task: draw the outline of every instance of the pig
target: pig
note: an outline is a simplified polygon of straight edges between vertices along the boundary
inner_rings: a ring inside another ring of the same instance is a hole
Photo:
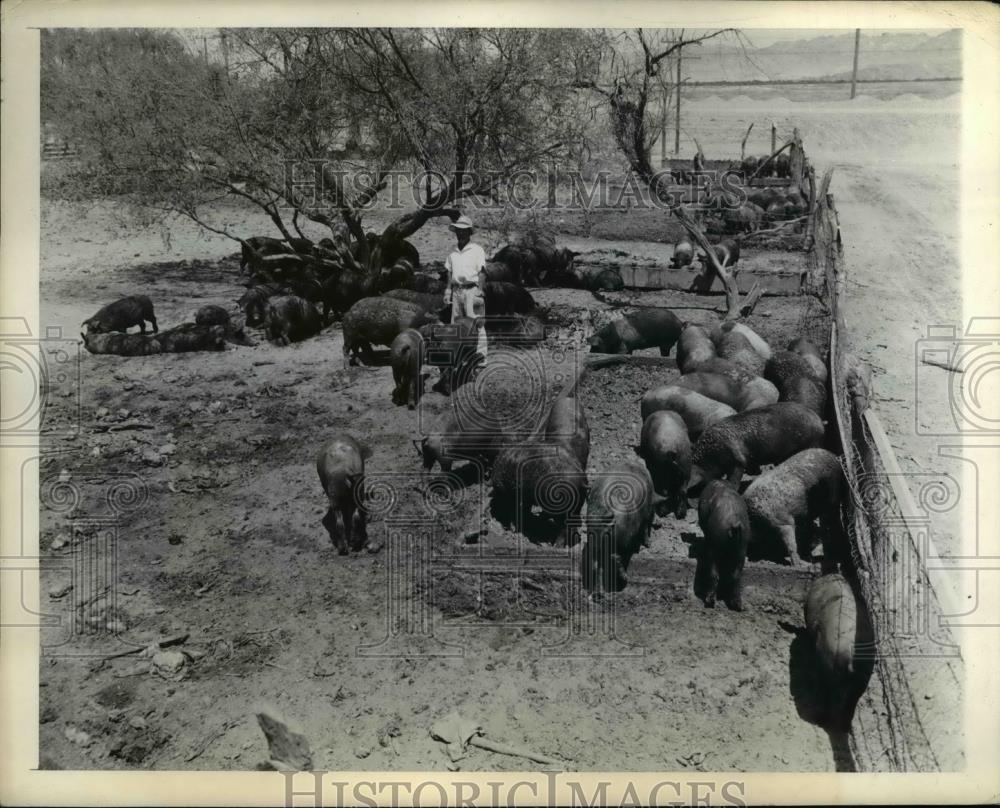
[[[363,497],[365,460],[371,458],[371,451],[366,445],[346,432],[334,436],[324,445],[317,457],[317,469],[321,484],[329,503],[327,512],[322,522],[339,554],[346,555],[350,549],[360,549],[366,539],[366,529],[367,515]],[[338,530],[338,514],[340,518],[340,530]]]
[[[693,372],[704,362],[716,357],[716,349],[707,330],[699,326],[691,324],[685,324],[681,330],[677,344],[677,363],[682,373]]]
[[[443,269],[439,269],[436,274],[420,273],[415,274],[409,283],[409,288],[418,292],[432,294],[443,294],[447,286],[447,271]]]
[[[692,453],[693,466],[689,490],[702,481],[725,478],[735,486],[739,485],[745,472],[757,473],[762,465],[779,463],[804,449],[816,447],[821,443],[824,433],[823,422],[815,413],[800,404],[789,402],[780,402],[737,414],[709,426],[695,442]]]
[[[499,279],[525,286],[541,286],[539,259],[531,248],[520,245],[506,245],[495,255],[490,260],[487,265],[487,276],[491,275],[490,264],[501,264],[507,267],[509,272],[507,277]]]
[[[484,308],[486,317],[509,316],[517,314],[528,314],[536,310],[537,306],[530,293],[515,283],[490,281],[485,284],[484,297]]]
[[[706,485],[699,498],[698,509],[699,525],[704,536],[703,553],[700,565],[706,575],[706,584],[703,598],[706,608],[714,607],[717,595],[731,610],[742,611],[742,576],[751,529],[746,503],[735,488],[725,481],[713,480]]]
[[[803,564],[798,549],[796,525],[808,525],[818,515],[826,522],[824,535],[832,535],[836,533],[840,505],[846,485],[843,469],[837,456],[822,448],[808,448],[797,452],[762,474],[746,489],[745,496],[756,540],[763,544],[776,535],[782,540],[787,560],[794,566]],[[839,548],[827,546],[830,555],[835,555]]]
[[[861,650],[872,641],[863,610],[849,582],[838,572],[817,577],[810,586],[804,606],[804,614],[807,635],[813,643],[819,679],[817,690],[824,701],[824,724],[831,730],[843,732],[849,731],[857,701],[864,690],[871,666],[861,655]]]
[[[534,244],[531,248],[538,266],[539,279],[547,284],[552,285],[550,278],[572,273],[574,269],[574,260],[577,253],[566,248],[556,248],[553,242],[546,240]]]
[[[809,408],[822,418],[825,414],[826,406],[826,383],[814,375],[814,364],[809,361],[816,357],[807,357],[791,351],[779,351],[774,353],[765,366],[764,377],[774,383],[780,394],[779,401],[787,401],[799,403]]]
[[[497,318],[486,318],[485,323],[485,328],[491,344],[502,344],[515,349],[525,349],[533,347],[544,340],[546,335],[544,322],[535,316],[516,316]]]
[[[117,332],[88,334],[81,331],[81,337],[87,350],[93,354],[101,354],[125,356],[143,356],[162,353],[162,347],[157,337],[143,334],[129,334]]]
[[[815,377],[825,383],[828,377],[827,367],[817,346],[807,339],[800,337],[790,342],[787,347],[788,351],[799,354],[807,361]]]
[[[674,245],[671,266],[674,268],[680,268],[690,266],[693,260],[694,254],[694,247],[689,241],[683,240]]]
[[[588,494],[586,520],[587,540],[582,556],[582,580],[588,591],[595,591],[600,586],[605,592],[620,591],[627,585],[627,571],[631,558],[648,542],[653,520],[653,484],[649,472],[643,465],[629,464],[600,476]]]
[[[481,357],[477,349],[478,328],[476,319],[461,317],[449,324],[430,324],[421,326],[419,330],[425,341],[424,363],[440,368],[440,377],[433,389],[445,395],[450,395],[469,379]]]
[[[320,313],[312,303],[299,297],[288,295],[270,298],[268,302],[265,323],[269,338],[280,345],[287,345],[291,342],[296,342],[318,334],[322,329],[323,325]]]
[[[406,302],[413,303],[419,306],[426,311],[440,315],[445,306],[443,295],[439,294],[417,292],[410,289],[394,289],[387,292],[383,293],[382,297],[389,297]],[[450,318],[450,305],[448,315]]]
[[[337,316],[343,316],[354,304],[363,299],[369,298],[378,292],[379,278],[376,273],[344,268],[325,279],[321,285],[321,295],[324,319],[328,320]]]
[[[145,322],[150,321],[153,333],[158,333],[158,328],[154,313],[153,305],[149,297],[144,295],[134,295],[122,298],[101,308],[97,313],[83,323],[87,334],[96,334],[114,332],[124,332],[133,325],[138,325],[142,334],[146,332]]]
[[[634,312],[608,324],[587,339],[593,353],[630,354],[635,350],[658,346],[661,356],[667,356],[679,337],[683,325],[674,313],[666,309],[647,309]]]
[[[390,399],[397,405],[406,404],[411,411],[419,402],[422,395],[422,370],[424,350],[424,341],[419,331],[411,328],[403,331],[392,342],[390,348],[390,361],[395,386]]]
[[[727,376],[699,371],[684,374],[672,384],[691,389],[707,397],[725,404],[736,410],[739,405],[741,398],[742,385]]]
[[[559,285],[568,286],[576,286],[593,291],[620,291],[624,289],[624,281],[619,271],[613,268],[596,266],[574,266],[570,273],[564,275]],[[569,282],[572,277],[573,282]]]
[[[738,333],[747,340],[755,352],[765,361],[771,358],[772,350],[767,342],[748,326],[744,323],[733,321],[725,321],[714,328],[710,335],[717,349],[725,337],[732,333]],[[723,355],[720,349],[720,356]],[[758,371],[755,375],[760,375]]]
[[[722,334],[717,344],[718,351],[720,358],[726,359],[738,365],[751,374],[758,376],[764,372],[765,360],[753,347],[750,341],[741,333],[735,330],[731,330]]]
[[[736,409],[743,412],[779,402],[779,391],[772,383],[760,377],[755,377],[742,385]]]
[[[270,298],[283,294],[282,286],[272,283],[252,285],[236,302],[244,313],[247,326],[259,326],[264,324],[267,311],[267,303]]]
[[[194,322],[198,325],[210,326],[213,325],[220,325],[226,327],[230,326],[230,313],[224,308],[217,305],[206,305],[199,308],[195,315]]]
[[[396,289],[407,288],[410,284],[414,276],[414,269],[406,259],[400,259],[395,263],[382,269],[378,276],[378,290],[383,293]]]
[[[370,364],[372,356],[372,346],[377,344],[389,346],[400,333],[408,328],[418,328],[438,321],[436,314],[429,313],[414,304],[392,298],[371,297],[364,298],[353,305],[343,317],[343,358],[344,368],[354,364],[358,355],[362,353]]]
[[[805,357],[798,353],[787,351],[776,351],[767,362],[764,371],[764,378],[772,382],[781,391],[785,384],[796,377],[803,376],[815,377],[813,367]]]
[[[198,351],[220,351],[225,350],[227,328],[221,325],[207,326],[191,323],[184,323],[159,333],[157,338],[163,353],[176,353]]]
[[[453,409],[449,408],[437,420],[424,437],[413,441],[425,471],[431,471],[437,462],[443,472],[450,472],[454,463],[463,460],[479,463],[487,470],[491,467],[507,438],[506,433],[491,423],[479,422],[475,418],[463,417]]]
[[[545,424],[544,433],[546,442],[564,446],[577,460],[581,468],[586,469],[590,450],[590,430],[583,407],[577,397],[564,397],[557,398],[552,404]]]
[[[826,406],[827,402],[826,385],[818,379],[811,376],[797,376],[786,382],[781,389],[779,400],[799,403],[809,408],[823,419],[826,415]]]
[[[752,203],[748,202],[737,207],[727,206],[723,208],[722,217],[725,228],[725,233],[751,233],[757,230],[764,217],[764,210]]]
[[[644,421],[653,411],[668,410],[678,413],[684,421],[691,439],[695,440],[711,425],[735,415],[736,411],[731,407],[701,394],[689,388],[672,385],[667,385],[648,391],[641,399],[641,415]]]
[[[712,358],[696,363],[688,363],[688,368],[683,369],[683,373],[698,372],[710,373],[727,377],[740,384],[745,385],[758,377],[750,373],[742,367],[729,360],[713,356]]]
[[[521,286],[521,279],[520,272],[505,263],[497,261],[488,261],[485,266],[484,271],[488,282],[498,282],[509,283]]]
[[[740,256],[740,248],[738,242],[732,239],[725,239],[712,247],[714,253],[717,259],[722,265],[725,268],[733,266],[738,263]],[[709,262],[706,254],[702,253],[699,256],[703,266],[708,266]]]
[[[782,178],[786,178],[791,176],[790,165],[790,156],[784,152],[775,157],[775,172],[777,177]]]
[[[248,265],[254,266],[257,258],[272,255],[278,255],[292,252],[292,250],[279,239],[261,236],[255,236],[241,242],[241,250],[240,271],[245,270]]]
[[[405,261],[413,268],[420,266],[420,257],[417,248],[408,240],[397,238],[382,238],[377,236],[371,243],[378,245],[381,253],[380,264],[383,268],[398,265],[400,261]]]
[[[686,488],[691,469],[691,444],[686,424],[678,413],[667,410],[652,412],[644,421],[641,429],[639,454],[643,459],[650,474],[655,493],[663,498],[662,503],[657,503],[657,509],[661,514],[672,507],[677,518],[685,518],[687,510]]]
[[[569,449],[559,443],[522,446],[507,446],[498,453],[492,472],[492,510],[495,517],[505,526],[513,524],[528,538],[550,538],[561,537],[560,544],[570,544],[565,531],[567,520],[577,516],[587,499],[587,479],[585,471]]]
[[[298,238],[292,237],[284,240],[294,252],[302,254],[311,254],[315,243],[309,239],[304,237]]]

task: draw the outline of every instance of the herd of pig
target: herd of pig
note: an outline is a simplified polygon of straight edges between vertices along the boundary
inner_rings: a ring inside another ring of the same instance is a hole
[[[581,578],[588,591],[619,591],[626,585],[629,560],[647,544],[655,514],[686,517],[690,497],[697,497],[698,522],[704,538],[693,590],[710,607],[719,599],[734,611],[743,610],[742,577],[749,547],[796,565],[812,553],[811,526],[817,518],[822,526],[824,567],[833,568],[844,556],[836,540],[845,481],[839,458],[824,446],[828,372],[820,350],[803,337],[792,340],[784,350],[776,350],[744,323],[724,322],[711,329],[681,321],[670,309],[642,309],[612,321],[587,338],[593,354],[626,354],[653,347],[666,357],[674,350],[681,375],[673,382],[648,390],[638,403],[642,424],[637,461],[587,477],[591,433],[581,402],[572,395],[556,399],[539,427],[528,435],[477,426],[476,405],[463,383],[474,377],[478,323],[464,317],[448,324],[442,286],[426,285],[421,289],[399,288],[355,301],[343,315],[344,362],[370,358],[372,344],[388,345],[394,383],[392,402],[413,408],[420,402],[424,365],[440,367],[439,391],[452,396],[451,405],[433,428],[415,442],[424,469],[450,471],[455,461],[475,461],[490,481],[492,516],[532,539],[574,544],[580,533],[572,528],[585,508]],[[142,355],[171,351],[222,349],[226,341],[249,341],[223,307],[202,306],[192,322],[159,332],[150,298],[134,296],[111,303],[85,322],[84,343],[91,352]],[[339,554],[366,544],[365,463],[372,455],[362,440],[341,432],[326,442],[316,466],[329,506],[322,522]],[[807,620],[821,661],[829,676],[849,676],[853,657],[845,644],[855,621],[843,622],[856,607],[851,588],[836,572],[816,579],[807,599]],[[504,280],[490,280],[486,290],[487,329],[495,340],[498,322],[537,342],[545,333],[525,281],[538,280],[512,260]],[[294,295],[252,296],[242,301],[248,324],[261,324],[260,314],[271,338],[282,345],[320,332],[324,321],[314,304]],[[717,244],[719,259],[730,265],[739,259],[738,244]],[[744,474],[758,475],[741,492]],[[124,333],[138,324],[139,334]]]
[[[813,523],[820,521],[824,574],[813,582],[806,601],[806,619],[822,674],[832,683],[830,693],[840,693],[854,678],[854,646],[858,617],[853,590],[836,568],[844,559],[840,535],[840,508],[846,484],[839,457],[824,447],[827,370],[819,349],[805,338],[793,339],[784,350],[774,350],[746,324],[725,322],[712,329],[682,322],[667,309],[646,309],[615,320],[589,337],[592,353],[631,354],[634,350],[656,348],[666,357],[675,346],[680,378],[643,394],[639,405],[642,427],[637,460],[587,476],[591,433],[582,404],[573,394],[557,398],[538,427],[528,435],[486,428],[462,410],[476,406],[463,387],[455,390],[453,404],[416,444],[426,473],[437,464],[447,473],[459,461],[475,462],[490,482],[490,510],[498,522],[534,540],[576,544],[580,512],[586,537],[581,556],[581,578],[588,591],[619,591],[626,586],[630,559],[648,543],[655,514],[685,517],[691,496],[697,496],[698,522],[704,537],[693,589],[709,608],[719,599],[734,611],[743,611],[742,576],[751,543],[761,555],[800,565],[813,551]],[[359,548],[366,538],[363,481],[369,452],[362,440],[340,433],[321,452],[316,465],[330,506],[323,523],[341,554]],[[412,329],[393,342],[393,357],[419,348],[424,335]],[[757,477],[741,491],[746,473]],[[472,343],[471,332],[455,337]],[[398,386],[393,399],[403,403]]]

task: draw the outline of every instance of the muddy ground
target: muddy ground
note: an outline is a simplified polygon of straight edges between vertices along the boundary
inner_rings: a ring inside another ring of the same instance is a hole
[[[233,347],[225,352],[130,359],[82,355],[80,434],[63,439],[75,416],[61,397],[45,415],[51,449],[66,453],[42,459],[42,595],[44,608],[65,621],[43,630],[41,677],[41,765],[71,768],[249,769],[266,758],[266,746],[252,713],[262,706],[280,712],[311,740],[316,769],[442,769],[450,761],[428,728],[452,708],[482,723],[488,736],[560,758],[571,769],[825,771],[844,765],[840,743],[812,724],[800,643],[801,601],[811,573],[757,560],[747,572],[747,613],[705,609],[691,591],[698,529],[693,519],[658,518],[649,548],[636,556],[623,594],[573,614],[579,551],[529,547],[494,523],[475,545],[461,538],[484,491],[473,471],[457,469],[462,487],[426,493],[411,438],[447,401],[433,393],[417,413],[391,406],[388,367],[342,369],[339,325],[296,347]],[[231,243],[174,222],[166,242],[158,232],[109,229],[110,207],[45,203],[42,227],[42,321],[75,336],[79,322],[118,295],[141,292],[153,297],[162,328],[187,320],[204,303],[230,304],[240,291]],[[313,460],[324,435],[344,428],[370,440],[369,473],[383,484],[371,531],[377,545],[402,532],[408,550],[337,557],[320,523],[324,508]],[[543,409],[556,376],[571,374],[584,336],[614,313],[587,292],[540,292],[558,325],[534,351],[495,350],[484,378],[501,391],[533,377],[531,405]],[[899,190],[873,195],[860,164],[844,167],[845,187],[837,201],[856,284],[885,282],[873,255],[890,238],[908,244],[934,221],[900,217]],[[639,428],[637,398],[676,370],[604,370],[585,375],[580,388],[592,429],[591,474],[630,458]],[[928,295],[929,315],[950,315],[948,291],[929,295],[931,268],[914,248],[910,264],[927,278],[893,291],[909,300],[856,298],[851,323],[886,346],[876,381],[879,397],[902,400],[911,381],[894,356],[904,354],[915,294]],[[94,632],[61,644],[67,619],[88,588],[68,571],[100,556],[95,547],[115,557],[110,608],[76,614]],[[805,300],[764,298],[749,323],[775,343],[824,327],[823,312]],[[575,248],[623,247],[639,254],[661,254],[656,232],[616,231],[609,223],[602,239],[574,232],[559,240]],[[101,663],[92,657],[185,633],[184,656],[150,661],[129,656]],[[709,323],[720,316],[721,298],[656,294],[688,319]],[[540,765],[474,749],[459,765],[466,770],[533,768]],[[221,220],[245,233],[268,232],[256,214],[233,206],[217,210]],[[446,254],[447,229],[431,224],[414,239],[426,258]],[[58,493],[67,482],[82,495],[75,507]],[[106,544],[108,518],[117,526],[116,544]],[[396,562],[423,558],[400,576]],[[939,240],[956,236],[939,221]],[[108,628],[130,645],[109,643]],[[119,429],[136,420],[153,428]],[[812,159],[822,167],[822,141]],[[872,223],[849,224],[866,212]]]

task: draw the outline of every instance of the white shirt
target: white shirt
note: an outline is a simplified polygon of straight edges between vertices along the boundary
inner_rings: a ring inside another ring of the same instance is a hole
[[[478,277],[481,270],[485,268],[486,258],[485,252],[481,246],[470,241],[464,248],[454,250],[446,259],[445,266],[450,274],[451,283],[463,284],[472,283],[478,283]]]

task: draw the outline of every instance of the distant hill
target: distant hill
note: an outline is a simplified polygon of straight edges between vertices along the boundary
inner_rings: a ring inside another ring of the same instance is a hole
[[[693,81],[744,80],[850,79],[854,47],[854,31],[776,42],[765,47],[744,49],[732,41],[718,43],[714,40],[690,49],[691,55],[701,58],[685,60],[684,73]],[[859,77],[871,80],[908,78],[955,77],[961,76],[961,29],[940,31],[862,34],[860,42]],[[754,33],[751,28],[745,32],[752,42]]]

